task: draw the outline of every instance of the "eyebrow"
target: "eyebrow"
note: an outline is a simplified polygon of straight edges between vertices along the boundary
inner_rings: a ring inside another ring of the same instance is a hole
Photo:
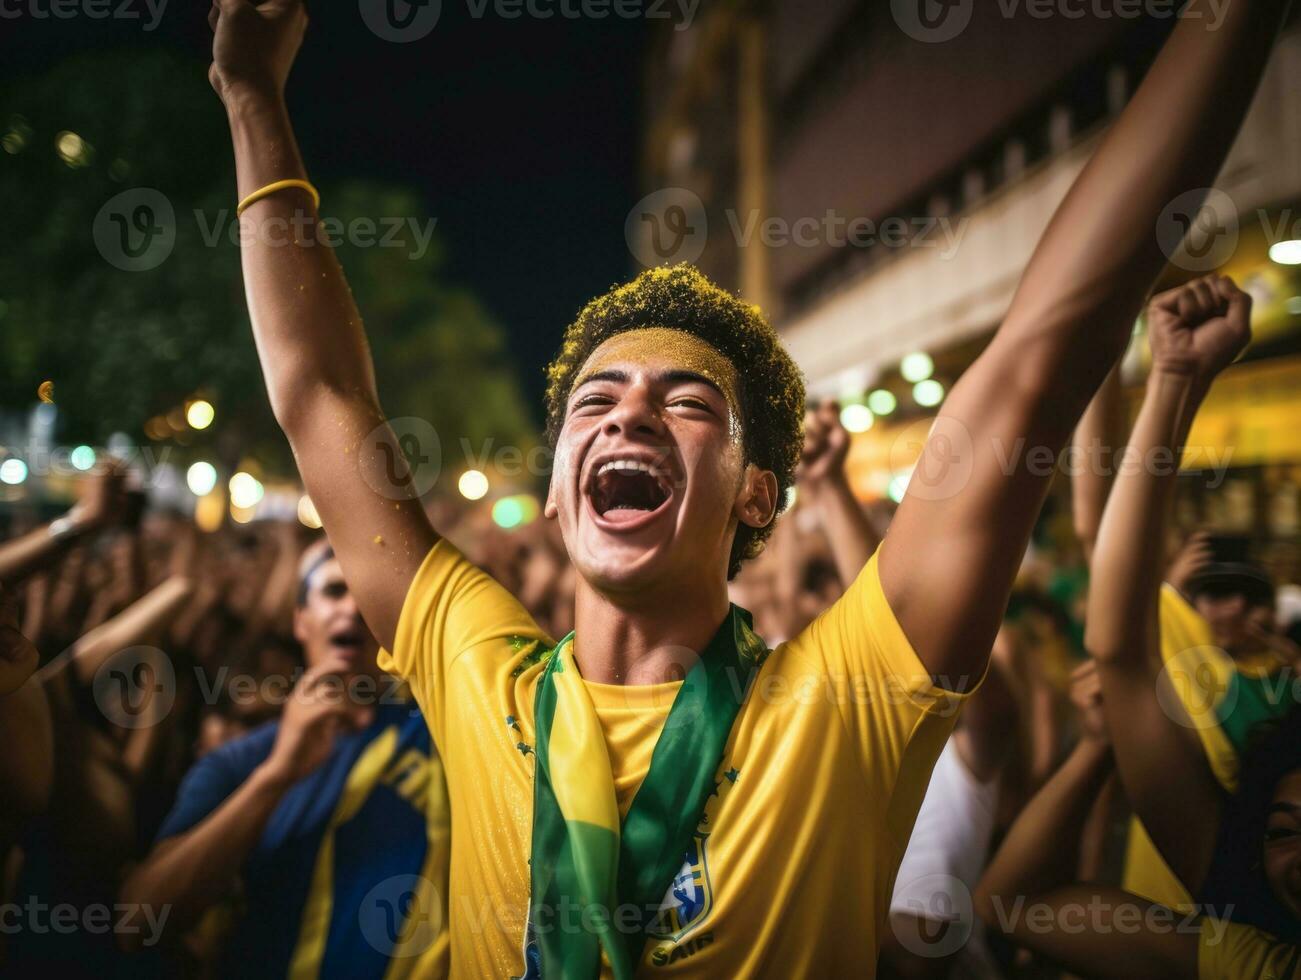
[[[1267,811],[1267,815],[1272,815],[1273,813],[1280,812],[1295,816],[1301,814],[1301,806],[1296,804],[1284,801],[1280,801],[1271,805]]]
[[[696,372],[683,369],[673,369],[661,373],[655,376],[654,380],[663,383],[699,383],[709,387],[726,401],[726,395],[716,383],[707,377]],[[627,383],[631,376],[626,372],[615,369],[607,369],[592,374],[581,380],[574,388],[575,393],[587,384],[600,381],[608,381],[616,383]]]

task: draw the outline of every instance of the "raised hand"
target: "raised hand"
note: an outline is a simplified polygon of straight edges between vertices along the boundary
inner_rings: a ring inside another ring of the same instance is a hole
[[[1082,736],[1101,742],[1109,742],[1109,736],[1102,704],[1102,688],[1095,661],[1089,660],[1072,671],[1069,694],[1070,699],[1078,714]]]
[[[1213,555],[1209,532],[1199,531],[1189,537],[1174,557],[1166,574],[1166,581],[1178,591],[1186,594],[1188,584],[1196,573],[1213,560]]]
[[[336,737],[343,731],[359,729],[369,723],[373,710],[359,708],[352,698],[343,677],[349,666],[341,659],[334,659],[317,665],[306,671],[293,690],[281,718],[276,741],[265,765],[277,778],[289,783],[298,781],[319,767],[331,755]]]
[[[1149,335],[1153,359],[1153,370],[1191,376],[1205,385],[1234,361],[1251,339],[1250,316],[1253,299],[1226,276],[1213,275],[1197,279],[1159,295],[1151,301],[1148,311]]]
[[[209,81],[225,103],[244,90],[265,96],[280,97],[303,38],[308,20],[302,0],[214,0],[208,19],[214,33],[213,62],[209,70]]]
[[[840,421],[838,404],[832,400],[825,400],[818,407],[807,412],[805,418],[805,435],[800,464],[797,473],[797,479],[806,484],[817,486],[828,480],[843,477],[845,461],[850,447],[850,435]]]

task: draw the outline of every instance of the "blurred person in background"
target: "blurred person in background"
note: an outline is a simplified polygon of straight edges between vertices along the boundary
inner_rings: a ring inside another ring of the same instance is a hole
[[[122,885],[123,902],[173,909],[172,936],[203,922],[204,914],[237,897],[239,906],[231,934],[204,945],[220,951],[221,975],[280,977],[300,974],[343,978],[446,975],[448,968],[444,919],[450,819],[441,765],[418,707],[376,667],[377,644],[362,618],[333,550],[322,540],[304,552],[298,570],[298,599],[292,625],[308,668],[294,686],[280,719],[206,752],[187,775],[153,850]]]

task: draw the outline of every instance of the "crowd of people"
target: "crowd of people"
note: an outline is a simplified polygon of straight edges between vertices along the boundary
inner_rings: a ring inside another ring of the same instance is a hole
[[[299,0],[215,0],[212,81],[229,114],[244,222],[295,221],[304,236],[285,248],[253,233],[242,240],[246,293],[269,396],[326,534],[268,521],[201,534],[183,514],[147,512],[116,465],[88,478],[76,506],[47,524],[15,509],[0,549],[0,795],[0,967],[16,976],[518,977],[745,976],[1291,978],[1301,976],[1301,650],[1277,600],[1279,583],[1214,529],[1174,524],[1180,457],[1199,404],[1250,341],[1251,298],[1225,276],[1207,275],[1146,299],[1164,260],[1151,229],[1166,201],[1212,180],[1248,106],[1286,3],[1240,0],[1209,31],[1185,18],[1048,227],[1000,329],[939,410],[901,504],[862,506],[845,469],[851,441],[832,402],[807,405],[802,377],[762,313],[685,266],[652,269],[583,308],[548,371],[547,437],[556,450],[541,521],[504,532],[482,511],[422,499],[405,478],[378,494],[369,467],[403,458],[381,412],[361,319],[335,255],[311,240],[319,198],[298,155],[282,92],[307,26]],[[1105,450],[1072,474],[1073,544],[1035,535],[1054,473],[1002,460],[1014,442],[1058,454],[1071,439]],[[1145,301],[1151,368],[1132,430],[1122,431],[1117,366]]]

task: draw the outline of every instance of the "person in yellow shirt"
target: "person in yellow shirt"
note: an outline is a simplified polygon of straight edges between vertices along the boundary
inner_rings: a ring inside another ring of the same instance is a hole
[[[1196,411],[1214,378],[1242,352],[1250,338],[1250,298],[1225,277],[1211,276],[1155,297],[1148,311],[1153,364],[1145,398],[1102,520],[1095,551],[1086,625],[1086,645],[1093,658],[1089,688],[1074,698],[1084,709],[1084,737],[1071,756],[1017,820],[977,889],[975,904],[984,922],[1067,970],[1092,978],[1172,977],[1210,980],[1291,980],[1300,975],[1301,907],[1301,711],[1292,711],[1248,748],[1242,759],[1237,792],[1226,793],[1198,739],[1158,648],[1170,638],[1161,614],[1161,549],[1174,491],[1179,455]],[[1073,872],[1070,842],[1078,840],[1091,800],[1113,771],[1172,871],[1201,902],[1184,912],[1113,887],[1063,883]]]
[[[785,501],[800,451],[804,392],[799,373],[763,314],[685,266],[653,269],[589,304],[567,331],[548,378],[548,438],[556,450],[544,514],[557,522],[577,574],[574,633],[546,638],[513,599],[432,529],[419,499],[429,447],[398,439],[382,413],[362,324],[335,256],[317,237],[319,197],[298,154],[283,91],[308,23],[301,0],[215,0],[212,82],[227,109],[237,164],[245,287],[271,404],[388,666],[410,682],[444,760],[452,813],[452,860],[446,901],[453,977],[872,975],[894,875],[929,777],[963,699],[982,678],[1014,576],[1052,475],[1041,460],[1060,449],[1130,333],[1111,311],[1137,307],[1164,259],[1152,228],[1172,197],[1212,179],[1246,110],[1281,15],[1279,0],[1234,3],[1208,32],[1186,17],[1052,222],[993,342],[952,390],[929,436],[887,539],[839,600],[793,640],[769,651],[728,597],[727,582],[761,547]],[[293,241],[256,232],[269,225],[295,228]]]

